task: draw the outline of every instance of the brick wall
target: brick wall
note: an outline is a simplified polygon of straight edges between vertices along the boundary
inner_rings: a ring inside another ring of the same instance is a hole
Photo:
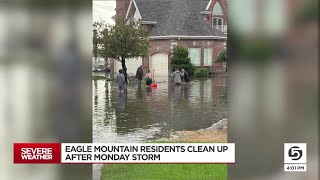
[[[143,58],[143,67],[146,69],[150,68],[149,67],[149,56],[157,52],[164,52],[168,54],[169,57],[170,51],[170,40],[153,40],[151,41],[150,42],[149,54],[148,56]]]
[[[207,67],[209,68],[211,66],[204,66],[204,48],[213,48],[212,61],[212,66],[215,71],[225,71],[225,67],[222,65],[214,63],[220,53],[224,48],[226,43],[226,40],[178,40],[176,44],[186,48],[201,48],[201,63],[200,67]],[[168,54],[168,58],[170,61],[171,49],[171,40],[152,40],[150,44],[149,55],[150,55],[157,52],[164,52]],[[149,56],[144,58],[143,59],[143,64],[144,68],[148,68],[149,66]]]
[[[213,49],[212,62],[213,60],[212,67],[213,67],[215,71],[224,71],[225,69],[224,67],[218,64],[215,64],[214,62],[222,50],[224,49],[226,41],[224,40],[180,40],[176,43],[186,48],[190,48],[192,47],[197,48],[201,48],[201,65],[199,66],[203,67],[204,63],[203,64],[204,58],[204,48],[212,47]],[[168,58],[170,61],[171,49],[171,45],[172,41],[170,40],[152,40],[150,44],[149,55],[150,55],[157,52],[164,52],[168,54]],[[124,18],[126,14],[126,12],[130,3],[130,0],[116,0],[116,14],[118,18],[120,17]],[[226,24],[227,20],[227,1],[225,0],[213,0],[209,9],[210,10],[212,10],[213,6],[216,2],[217,1],[219,1],[223,9],[224,13],[224,24]],[[143,64],[144,68],[148,68],[149,66],[149,56],[143,58]],[[207,21],[211,26],[212,16],[210,15]]]
[[[227,42],[223,40],[180,40],[179,42],[178,40],[178,45],[179,45],[186,48],[201,48],[201,67],[204,67],[204,48],[213,48],[212,61],[213,61],[212,66],[218,66],[218,65],[214,63],[220,53],[224,48],[225,46],[223,45]]]

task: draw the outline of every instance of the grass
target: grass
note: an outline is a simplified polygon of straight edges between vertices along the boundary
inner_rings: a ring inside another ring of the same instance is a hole
[[[104,76],[92,76],[92,80],[101,80],[112,81],[115,79],[112,78],[108,78]]]
[[[227,180],[227,165],[223,164],[107,164],[102,167],[101,174],[101,180],[128,180],[132,179],[137,180],[155,179],[160,180]],[[227,141],[227,130],[217,131],[208,130],[206,131],[183,131],[179,133],[177,139],[161,139],[146,143],[214,143],[223,143]]]
[[[149,179],[183,180],[227,180],[227,165],[223,164],[111,164],[109,165],[104,165],[102,168],[102,173],[101,180],[126,180],[133,179],[138,180],[136,179],[143,180]]]

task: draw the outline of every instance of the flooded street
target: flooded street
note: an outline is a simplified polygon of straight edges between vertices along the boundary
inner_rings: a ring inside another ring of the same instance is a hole
[[[197,80],[192,80],[186,85],[174,85],[169,82],[159,83],[156,89],[147,88],[145,85],[128,85],[127,93],[118,93],[116,83],[104,80],[93,80],[93,142],[131,143],[167,137],[173,132],[185,130],[197,130],[209,127],[220,120],[227,117],[227,103],[226,76],[221,76],[208,79]]]

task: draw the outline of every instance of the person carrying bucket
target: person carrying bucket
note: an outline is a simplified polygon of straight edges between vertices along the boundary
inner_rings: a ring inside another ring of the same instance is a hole
[[[142,66],[143,65],[139,66],[136,72],[136,80],[137,78],[140,85],[141,83],[142,78],[143,80],[143,71]]]

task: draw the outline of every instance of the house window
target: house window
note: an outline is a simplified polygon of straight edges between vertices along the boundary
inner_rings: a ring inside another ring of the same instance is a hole
[[[223,26],[223,11],[221,6],[219,2],[216,2],[213,8],[212,17],[212,26],[219,28],[219,27]]]
[[[204,48],[204,66],[211,66],[212,64],[212,51],[213,53],[212,48]]]
[[[199,48],[189,48],[189,57],[191,61],[191,63],[197,66],[200,66],[201,53],[201,49]]]
[[[213,17],[212,20],[212,24],[214,27],[218,27],[223,25],[223,18],[219,17]]]
[[[223,16],[223,11],[221,6],[219,2],[216,2],[213,8],[213,15]]]

